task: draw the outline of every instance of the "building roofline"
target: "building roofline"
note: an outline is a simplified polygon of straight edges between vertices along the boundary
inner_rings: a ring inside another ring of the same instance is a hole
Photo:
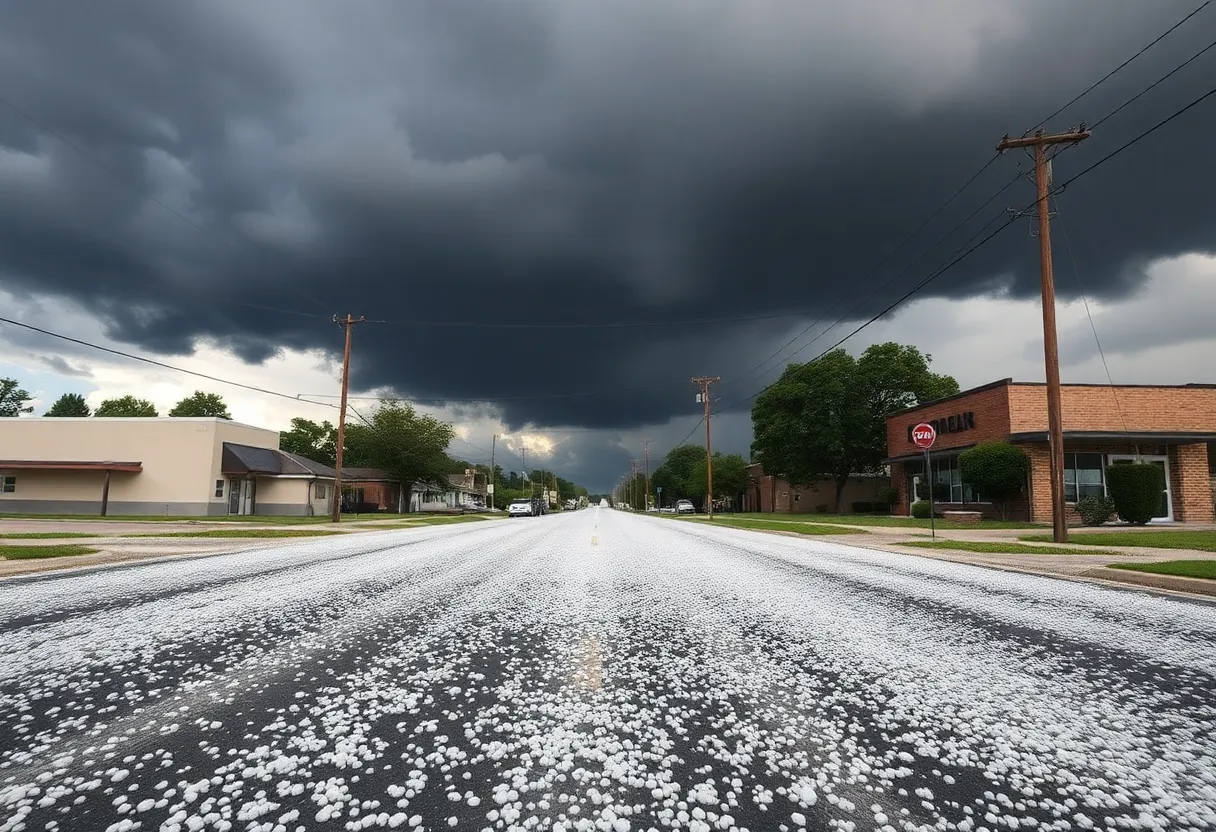
[[[142,472],[142,463],[138,461],[84,460],[0,460],[0,470],[38,470],[107,471],[137,473]]]
[[[1126,383],[1116,384],[1097,382],[1073,382],[1071,383],[1062,383],[1060,387],[1084,387],[1130,389],[1216,389],[1216,384],[1194,382],[1181,384],[1138,384]],[[1045,387],[1047,382],[1021,382],[1013,381],[1010,386]]]
[[[970,388],[953,395],[925,402],[893,412],[886,417],[889,419],[899,415],[944,403],[971,395],[1004,386],[1010,386],[1016,384],[1012,378],[1006,378],[976,387]]]
[[[1000,387],[1046,387],[1046,382],[1015,381],[1010,377],[961,391],[955,395],[932,400],[893,412],[887,416],[888,419],[900,415],[938,405]],[[1216,384],[1194,382],[1181,384],[1115,384],[1094,382],[1061,383],[1061,387],[1073,388],[1080,387],[1130,389],[1216,389]]]
[[[220,423],[274,433],[282,433],[278,430],[244,423],[233,420],[214,417],[178,417],[166,416],[144,417],[104,417],[98,416],[72,417],[27,416],[19,418],[21,422],[28,422],[32,421],[60,423],[87,422],[136,422],[140,423],[157,422],[192,423]]]
[[[1104,440],[1134,442],[1201,443],[1216,441],[1216,432],[1158,431],[1113,431],[1107,430],[1083,431],[1065,430],[1062,437],[1066,440]],[[1048,431],[1031,431],[1011,434],[1007,440],[1012,443],[1033,442],[1048,442]]]

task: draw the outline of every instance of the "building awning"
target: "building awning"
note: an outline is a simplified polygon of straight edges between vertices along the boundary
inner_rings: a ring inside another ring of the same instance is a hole
[[[924,456],[924,451],[919,451],[915,453],[903,455],[896,457],[890,457],[882,460],[881,464],[887,465],[894,464],[902,464],[914,462],[923,462]],[[930,449],[930,452],[935,458],[946,454],[957,453],[975,447],[976,443],[971,443],[965,445],[953,446],[945,448],[936,448]]]
[[[1074,431],[1065,430],[1063,434],[1065,441],[1100,441],[1184,444],[1216,442],[1216,432],[1172,432],[1168,431],[1152,432]],[[1011,434],[1007,440],[1014,443],[1035,442],[1048,442],[1048,431],[1036,431]]]
[[[274,449],[224,442],[221,459],[221,474],[242,476],[248,475],[259,476],[310,479],[332,479],[335,473],[332,468],[297,455]]]
[[[142,471],[142,462],[117,461],[45,460],[0,460],[0,470],[49,470],[72,471],[103,471],[137,473]]]

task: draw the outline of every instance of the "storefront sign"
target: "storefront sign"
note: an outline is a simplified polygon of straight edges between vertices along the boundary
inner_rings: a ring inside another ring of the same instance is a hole
[[[927,424],[931,425],[935,430],[937,435],[967,431],[975,428],[974,412],[969,411],[933,420],[927,420]],[[917,425],[909,425],[907,429],[907,436],[908,442],[914,444],[913,431]]]

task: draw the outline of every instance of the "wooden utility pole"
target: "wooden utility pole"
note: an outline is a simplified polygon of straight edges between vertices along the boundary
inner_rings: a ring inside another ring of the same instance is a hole
[[[648,512],[649,506],[649,495],[650,491],[649,480],[649,447],[652,441],[647,439],[642,441],[644,448],[645,465],[644,480],[644,486],[645,490],[643,510]]]
[[[497,434],[494,434],[492,438],[492,445],[489,478],[489,485],[487,489],[488,509],[492,511],[494,509],[495,497],[494,492],[496,489],[495,458]]]
[[[631,460],[630,485],[630,496],[629,498],[632,510],[637,512],[637,500],[638,492],[636,480],[636,476],[640,466],[638,459]]]
[[[1051,145],[1078,143],[1091,135],[1082,126],[1068,133],[1050,135],[1039,129],[1031,136],[1014,139],[1005,136],[997,147],[998,152],[1016,148],[1032,148],[1034,156],[1037,197],[1038,232],[1040,247],[1042,307],[1047,393],[1053,532],[1053,540],[1058,543],[1067,543],[1068,536],[1064,486],[1064,450],[1061,393],[1052,255],[1050,235],[1050,173],[1046,150]]]
[[[720,377],[696,377],[692,379],[692,383],[700,386],[701,390],[699,398],[703,405],[704,417],[706,428],[707,480],[707,512],[709,519],[713,518],[712,460],[711,433],[711,408],[710,385],[721,381]]]
[[[521,456],[524,480],[529,482],[529,499],[534,498],[534,491],[527,469],[526,456],[527,448],[521,446]]]
[[[332,522],[340,524],[342,503],[341,479],[342,475],[346,414],[348,394],[352,331],[354,326],[365,321],[365,317],[355,318],[348,313],[344,319],[334,316],[333,322],[345,328],[345,340],[341,387],[340,408],[335,459],[334,491],[332,509]]]

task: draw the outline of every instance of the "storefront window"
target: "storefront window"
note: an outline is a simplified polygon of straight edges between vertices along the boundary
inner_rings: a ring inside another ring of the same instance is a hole
[[[1106,492],[1103,463],[1103,455],[1098,453],[1066,453],[1065,460],[1064,481],[1066,502],[1073,503],[1086,496],[1105,496]]]
[[[933,481],[936,485],[934,495],[939,501],[963,504],[985,502],[971,485],[962,481],[957,456],[932,458]],[[917,495],[922,499],[927,498],[927,490],[922,487],[923,494]]]

